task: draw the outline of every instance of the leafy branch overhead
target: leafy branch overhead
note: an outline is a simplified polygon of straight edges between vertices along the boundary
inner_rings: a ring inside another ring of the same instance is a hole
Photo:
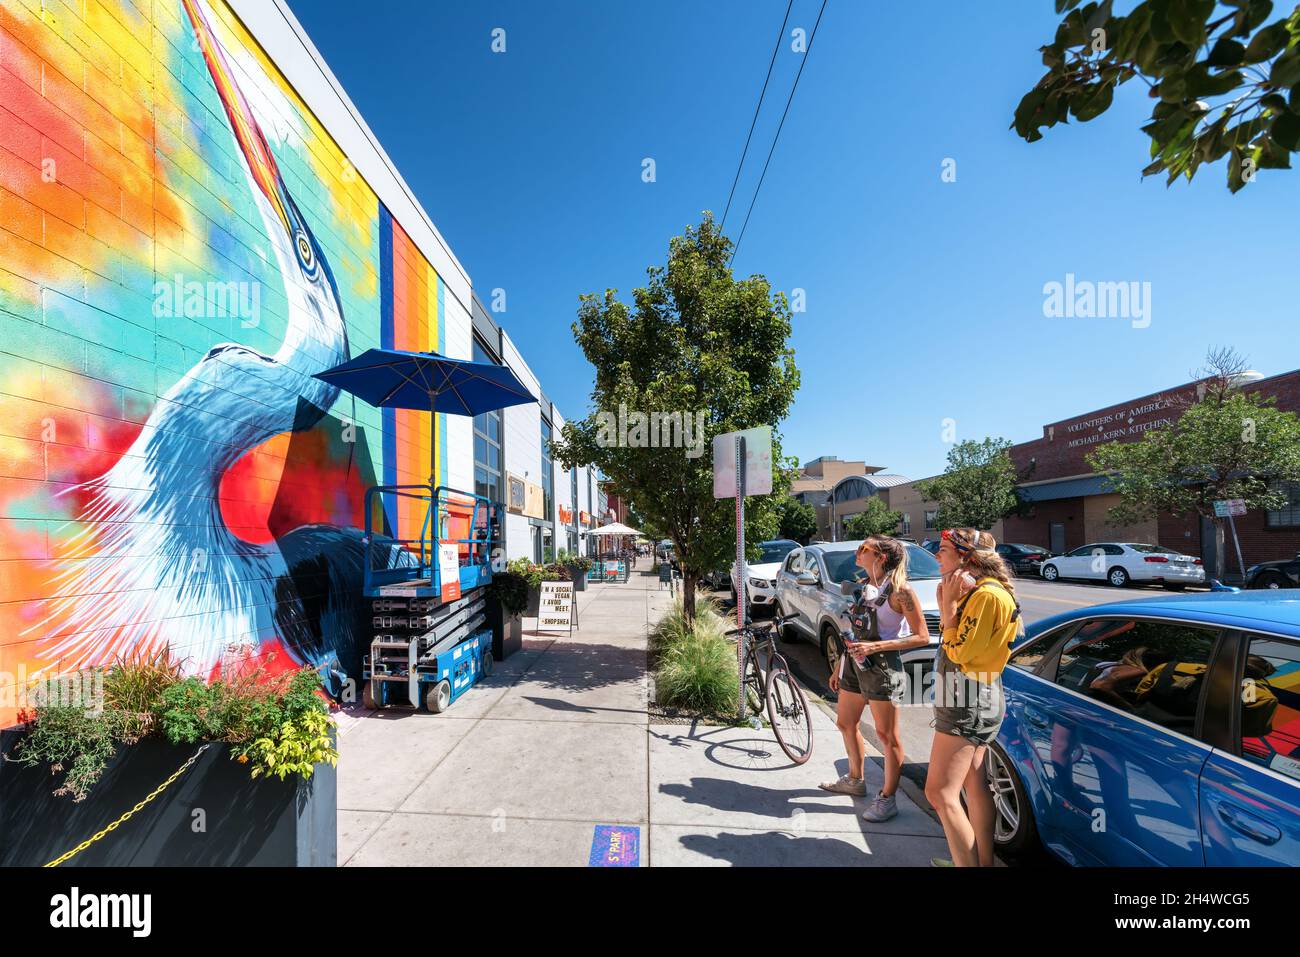
[[[1113,12],[1113,0],[1080,4],[1080,0],[1056,0],[1057,13],[1066,13],[1053,42],[1040,49],[1048,71],[1020,101],[1011,127],[1029,143],[1042,138],[1042,130],[1073,119],[1086,123],[1110,109],[1116,88],[1137,78],[1155,101],[1149,122],[1141,128],[1151,137],[1150,162],[1142,171],[1143,176],[1165,173],[1168,185],[1181,176],[1191,180],[1200,166],[1228,157],[1228,186],[1234,193],[1252,180],[1259,169],[1289,169],[1291,153],[1300,150],[1300,6],[1275,19],[1273,0],[1142,0],[1124,17]]]

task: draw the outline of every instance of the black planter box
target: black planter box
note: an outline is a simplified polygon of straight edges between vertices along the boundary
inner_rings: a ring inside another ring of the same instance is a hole
[[[541,590],[540,586],[529,586],[527,594],[527,604],[522,614],[525,617],[537,618],[540,611],[540,596]]]
[[[337,862],[337,774],[335,768],[319,764],[312,778],[251,779],[249,766],[232,760],[229,744],[213,743],[185,774],[118,828],[60,866],[335,866]],[[199,745],[172,745],[161,739],[147,739],[135,745],[121,746],[88,796],[80,803],[52,793],[62,780],[44,765],[31,767],[0,760],[0,866],[40,866],[62,855],[121,816],[166,780],[198,749]],[[13,729],[0,733],[0,752],[11,753],[24,731]]]
[[[492,648],[494,660],[500,661],[522,649],[522,618],[519,614],[507,615],[500,601],[488,600],[487,605],[487,613],[488,621],[493,633]]]

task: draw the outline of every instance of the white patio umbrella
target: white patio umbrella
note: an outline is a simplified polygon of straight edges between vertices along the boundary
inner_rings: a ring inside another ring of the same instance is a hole
[[[601,536],[634,536],[643,534],[640,531],[621,523],[616,522],[591,530],[586,534]]]

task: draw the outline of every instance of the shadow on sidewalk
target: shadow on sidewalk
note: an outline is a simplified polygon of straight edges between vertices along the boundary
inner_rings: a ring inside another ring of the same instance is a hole
[[[846,841],[831,837],[796,837],[778,831],[741,833],[725,832],[714,836],[698,834],[685,835],[679,839],[683,848],[738,866],[862,866],[865,855],[861,849]]]
[[[621,684],[644,677],[647,672],[647,650],[601,643],[566,643],[562,647],[550,646],[525,670],[518,675],[518,681],[538,685],[545,690],[580,692]]]
[[[725,779],[692,777],[690,784],[661,784],[658,789],[661,794],[677,798],[686,804],[701,805],[724,811],[744,810],[790,806],[790,810],[805,813],[826,813],[855,816],[855,806],[841,803],[812,803],[796,800],[802,798],[825,798],[828,793],[818,788],[769,788]]]

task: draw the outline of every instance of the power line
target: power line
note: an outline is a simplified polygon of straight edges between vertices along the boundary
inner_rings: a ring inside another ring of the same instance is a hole
[[[754,113],[746,140],[727,202],[719,231],[724,229],[729,210],[743,166],[770,79],[777,54],[783,41],[785,29],[794,0],[789,0],[783,21],[778,33],[767,72]]]
[[[802,61],[793,83],[782,117],[775,134],[761,174],[739,235],[734,245],[729,263],[733,262],[737,251],[742,240],[755,204],[764,181],[767,170],[774,152],[805,66],[810,56],[817,30],[828,1],[823,0]]]

